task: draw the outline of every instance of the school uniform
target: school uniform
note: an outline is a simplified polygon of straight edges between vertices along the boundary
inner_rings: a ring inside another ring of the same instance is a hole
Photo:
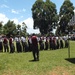
[[[4,52],[9,52],[8,41],[6,37],[5,37],[3,41],[4,48]]]
[[[42,39],[41,37],[39,41],[40,49],[40,50],[44,50],[44,44]]]
[[[23,52],[25,52],[25,50],[26,38],[22,36],[21,39],[22,44]]]
[[[63,48],[63,40],[61,36],[60,41],[60,48]]]
[[[10,53],[13,53],[15,51],[15,47],[13,42],[13,38],[11,38],[13,37],[9,38],[9,43],[10,49]]]
[[[4,51],[3,50],[2,39],[0,36],[0,52]]]
[[[37,38],[34,34],[32,37],[32,48],[33,56],[35,61],[38,60],[39,60],[39,56],[38,43]]]
[[[30,36],[28,39],[28,41],[29,51],[32,51],[32,41]]]
[[[16,48],[18,53],[23,51],[22,50],[22,49],[20,41],[21,43],[21,39],[18,37],[15,38],[16,42]]]
[[[45,46],[45,50],[48,50],[48,41],[46,37]]]

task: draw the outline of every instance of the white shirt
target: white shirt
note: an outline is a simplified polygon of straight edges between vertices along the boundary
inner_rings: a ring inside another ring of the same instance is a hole
[[[24,42],[26,42],[26,38],[25,37],[21,37],[21,40]]]

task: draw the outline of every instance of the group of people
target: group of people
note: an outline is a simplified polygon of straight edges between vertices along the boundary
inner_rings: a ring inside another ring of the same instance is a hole
[[[32,51],[33,53],[34,61],[38,60],[37,61],[39,60],[39,53],[38,44],[37,35],[36,37],[34,33],[31,37],[31,38],[32,39],[28,38],[28,42],[27,44],[26,37],[22,36],[21,38],[18,34],[13,40],[13,38],[11,35],[9,39],[5,36],[2,38],[1,36],[0,39],[0,51],[2,52],[8,52],[12,53],[16,51],[19,53],[19,52],[23,52]],[[29,43],[29,47],[28,45]],[[3,50],[4,47],[4,51]],[[14,41],[15,41],[15,42],[14,43]],[[14,45],[15,44],[17,45]],[[10,49],[10,50],[9,51],[9,49]]]
[[[41,37],[39,38],[39,42],[40,50],[49,50],[47,49],[51,50],[54,50],[64,48],[68,48],[68,37],[65,36],[61,37],[55,36],[51,36],[49,37]]]
[[[51,36],[49,37],[38,37],[34,34],[31,36],[30,36],[27,38],[23,36],[20,37],[18,34],[14,39],[13,36],[10,36],[10,38],[8,40],[6,36],[2,37],[4,38],[0,37],[0,51],[3,51],[3,47],[4,48],[4,52],[8,52],[12,53],[16,51],[19,53],[20,52],[25,52],[32,51],[33,53],[34,60],[39,60],[39,51],[42,50],[46,50],[51,49],[49,50],[54,50],[62,48],[66,47],[65,48],[69,47],[68,46],[68,38],[64,36],[64,37]],[[14,40],[16,42],[14,43]],[[16,44],[17,45],[13,45],[15,44]]]
[[[54,50],[64,48],[68,48],[68,37],[64,36],[63,37],[59,37],[55,36],[57,37],[50,37],[49,44],[50,42],[50,49]]]

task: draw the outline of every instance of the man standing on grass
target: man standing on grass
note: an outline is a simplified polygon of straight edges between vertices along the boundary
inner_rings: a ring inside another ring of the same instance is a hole
[[[4,52],[8,52],[9,52],[8,41],[7,37],[6,36],[5,34],[3,41],[4,48]],[[7,50],[8,51],[6,51],[6,50]]]
[[[25,51],[25,49],[26,37],[22,36],[21,39],[23,50],[24,53]]]
[[[37,36],[34,35],[36,34],[33,34],[31,40],[32,38],[32,49],[34,60],[35,61],[39,61],[39,56],[38,43]]]
[[[15,49],[13,37],[14,36],[10,35],[9,42],[10,49],[10,53],[14,53],[15,51]]]
[[[0,36],[0,37],[0,52],[3,52],[3,48],[2,41],[3,43],[2,36]]]

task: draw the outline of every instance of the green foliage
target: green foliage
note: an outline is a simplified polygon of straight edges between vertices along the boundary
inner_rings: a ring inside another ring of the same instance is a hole
[[[25,23],[23,21],[22,26],[21,34],[23,34],[21,35],[27,36],[27,27]]]
[[[16,30],[16,34],[19,35],[21,34],[21,26],[22,25],[18,24]]]
[[[14,32],[16,28],[16,24],[12,21],[9,20],[4,26],[3,29],[4,27],[3,32],[5,35],[9,35],[9,36],[14,34]]]
[[[22,35],[26,36],[27,32],[26,33],[27,29],[26,31],[27,27],[26,25],[23,21],[22,25],[18,24],[17,26],[14,22],[14,21],[7,20],[9,21],[5,24],[3,25],[2,23],[4,22],[0,22],[0,34],[3,34],[8,36],[9,37],[11,35],[15,36],[16,35]]]
[[[17,35],[27,36],[25,35],[27,35],[27,31],[26,33],[27,29],[26,31],[27,27],[26,25],[23,21],[22,25],[18,24],[17,26],[16,33],[17,31]]]
[[[60,18],[59,19],[60,23],[59,21],[60,28],[60,32],[63,33],[65,33],[66,30],[68,30],[68,23],[73,16],[74,14],[73,10],[74,10],[73,2],[72,4],[70,0],[65,0],[60,9],[59,16]]]
[[[0,34],[3,34],[3,23],[2,25],[3,22],[1,20],[0,25]]]
[[[45,0],[47,1],[45,2],[42,0],[38,0],[33,4],[32,9],[32,15],[34,22],[34,29],[39,28],[39,29],[41,33],[41,34],[45,34],[49,32],[51,28],[52,30],[55,25],[56,25],[58,18],[57,20],[57,16],[56,5],[49,0]]]

